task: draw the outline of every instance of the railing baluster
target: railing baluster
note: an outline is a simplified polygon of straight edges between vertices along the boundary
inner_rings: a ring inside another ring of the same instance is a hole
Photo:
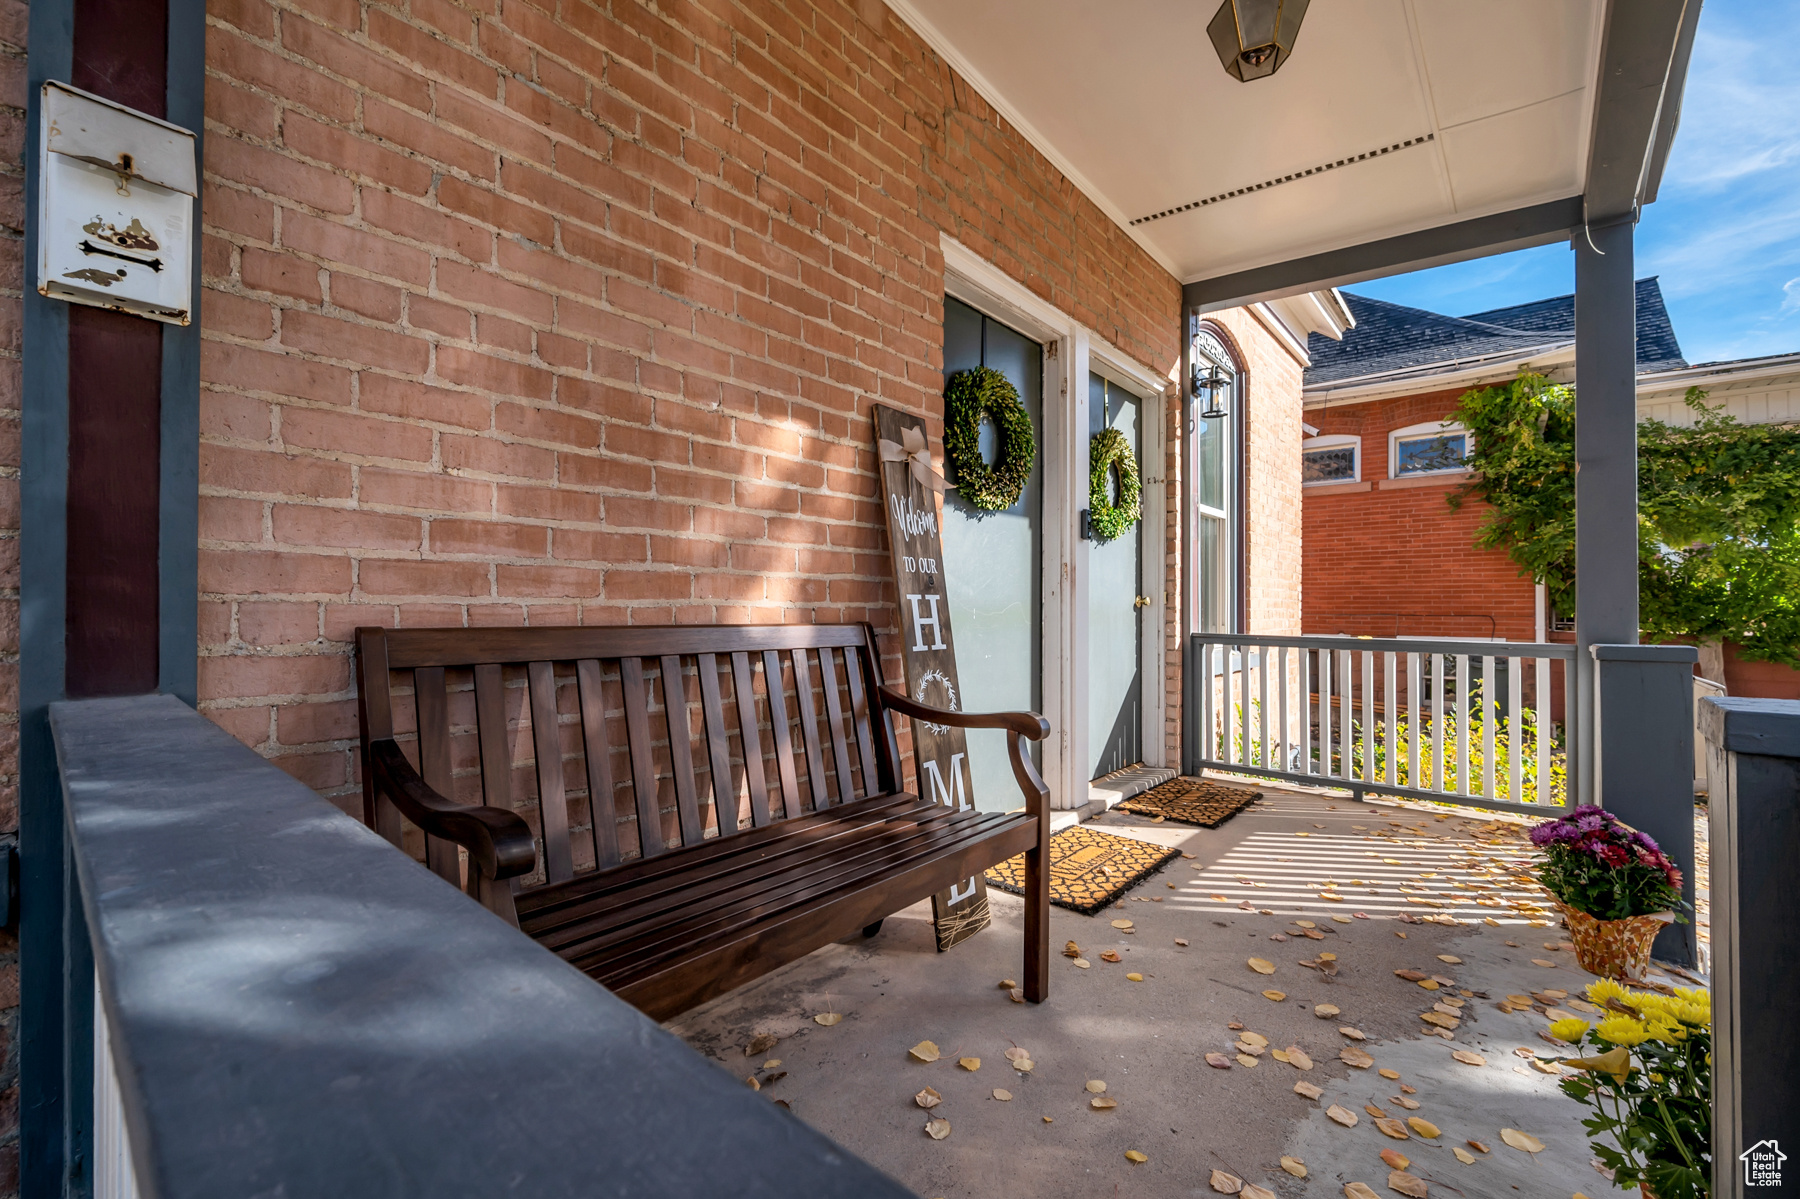
[[[1360,740],[1363,754],[1363,779],[1367,782],[1375,782],[1376,738],[1374,695],[1374,673],[1375,657],[1374,650],[1361,652],[1362,666],[1362,728]]]
[[[1259,751],[1257,764],[1266,769],[1270,767],[1269,720],[1269,646],[1258,646],[1258,698],[1257,721]]]
[[[1213,719],[1212,710],[1213,646],[1203,640],[1199,642],[1200,694],[1200,724],[1199,751],[1201,759],[1211,761],[1214,757]]]
[[[1552,803],[1550,761],[1552,716],[1551,659],[1540,657],[1536,661],[1536,681],[1534,701],[1534,734],[1536,765],[1536,802]]]
[[[1482,657],[1482,676],[1479,702],[1483,726],[1483,795],[1488,798],[1495,798],[1495,776],[1496,726],[1498,718],[1499,707],[1495,693],[1494,677],[1496,658],[1490,655]]]
[[[1447,747],[1446,742],[1447,710],[1445,691],[1444,665],[1445,655],[1433,651],[1431,655],[1432,689],[1431,699],[1432,753],[1432,769],[1431,790],[1447,791],[1446,778]]]
[[[1383,733],[1384,760],[1383,781],[1395,785],[1399,782],[1397,762],[1398,746],[1396,717],[1397,707],[1396,687],[1397,667],[1397,656],[1392,650],[1383,653],[1384,714],[1385,722]]]
[[[1319,732],[1320,774],[1328,778],[1332,775],[1332,755],[1333,751],[1331,698],[1332,686],[1332,650],[1321,650],[1318,655],[1319,671],[1318,687],[1319,705]]]
[[[1470,655],[1458,653],[1455,657],[1456,669],[1456,695],[1457,794],[1466,796],[1471,794],[1469,777],[1470,763],[1470,727],[1469,704],[1470,682]]]
[[[1356,692],[1354,670],[1354,652],[1347,650],[1339,650],[1337,669],[1340,680],[1338,722],[1339,776],[1345,780],[1355,779],[1354,748],[1354,725]]]
[[[1508,689],[1508,705],[1507,735],[1509,768],[1507,799],[1516,802],[1523,802],[1522,773],[1523,744],[1522,699],[1524,658],[1510,657],[1507,661]]]
[[[1249,679],[1249,646],[1240,641],[1237,645],[1238,662],[1239,715],[1238,719],[1239,735],[1237,763],[1248,766],[1252,750],[1250,731],[1250,719],[1251,715]]]
[[[1290,687],[1288,657],[1289,649],[1283,645],[1278,652],[1279,671],[1277,683],[1278,693],[1277,761],[1276,768],[1286,770],[1292,768],[1292,756],[1290,747],[1291,731],[1289,720],[1289,693]]]
[[[1405,654],[1407,661],[1407,691],[1410,716],[1407,740],[1407,785],[1417,788],[1424,786],[1420,771],[1420,739],[1423,733],[1421,672],[1419,654],[1409,651]]]
[[[1298,692],[1300,748],[1300,773],[1309,774],[1313,773],[1312,767],[1313,737],[1312,731],[1313,651],[1303,648],[1298,651]]]

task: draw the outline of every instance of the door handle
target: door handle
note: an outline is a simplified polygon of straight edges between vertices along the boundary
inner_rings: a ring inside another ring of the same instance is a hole
[[[1139,595],[1134,598],[1134,608],[1140,609],[1149,605],[1153,602],[1151,598],[1147,596]]]

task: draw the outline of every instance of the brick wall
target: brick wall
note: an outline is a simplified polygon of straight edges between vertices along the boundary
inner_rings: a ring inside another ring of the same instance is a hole
[[[347,804],[355,773],[348,634],[357,625],[872,619],[890,628],[888,568],[874,495],[868,405],[877,400],[933,415],[941,404],[942,232],[948,232],[1160,373],[1176,361],[1179,287],[879,4],[807,0],[640,4],[629,0],[413,0],[406,10],[355,0],[215,0],[210,15],[203,367],[201,700],[210,717],[313,786]]]
[[[26,50],[28,15],[24,0],[0,0],[0,835],[15,836],[18,828],[19,428],[21,413],[21,299],[23,279],[25,109],[27,102]],[[18,1076],[15,1048],[18,1042],[18,956],[15,932],[0,929],[0,1197],[16,1195],[18,1184]]]
[[[1502,550],[1477,550],[1473,541],[1488,509],[1474,501],[1453,512],[1446,501],[1463,478],[1388,480],[1388,434],[1393,430],[1449,417],[1461,393],[1459,389],[1309,411],[1304,418],[1324,434],[1352,434],[1361,436],[1361,483],[1304,489],[1304,626],[1306,634],[1413,635],[1531,640],[1535,633],[1535,589]]]

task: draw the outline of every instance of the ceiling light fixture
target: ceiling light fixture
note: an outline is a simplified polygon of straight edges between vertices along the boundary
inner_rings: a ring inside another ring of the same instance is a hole
[[[1208,26],[1208,34],[1226,71],[1239,81],[1247,82],[1273,75],[1290,56],[1310,0],[1225,0]]]

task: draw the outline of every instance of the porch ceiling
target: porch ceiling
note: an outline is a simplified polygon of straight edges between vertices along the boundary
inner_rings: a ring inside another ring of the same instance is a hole
[[[1623,22],[1605,0],[1333,0],[1311,4],[1291,59],[1272,77],[1244,85],[1223,72],[1205,31],[1217,0],[888,0],[1083,189],[1187,284],[1589,194],[1589,219],[1630,210],[1631,200],[1652,193],[1660,163],[1657,112],[1665,78],[1674,80],[1672,117],[1686,63],[1678,48],[1683,16],[1697,16],[1698,0],[1655,0]],[[1619,167],[1610,148],[1626,145],[1626,200],[1594,211],[1592,187]],[[1622,53],[1644,60],[1649,71],[1615,72]]]

